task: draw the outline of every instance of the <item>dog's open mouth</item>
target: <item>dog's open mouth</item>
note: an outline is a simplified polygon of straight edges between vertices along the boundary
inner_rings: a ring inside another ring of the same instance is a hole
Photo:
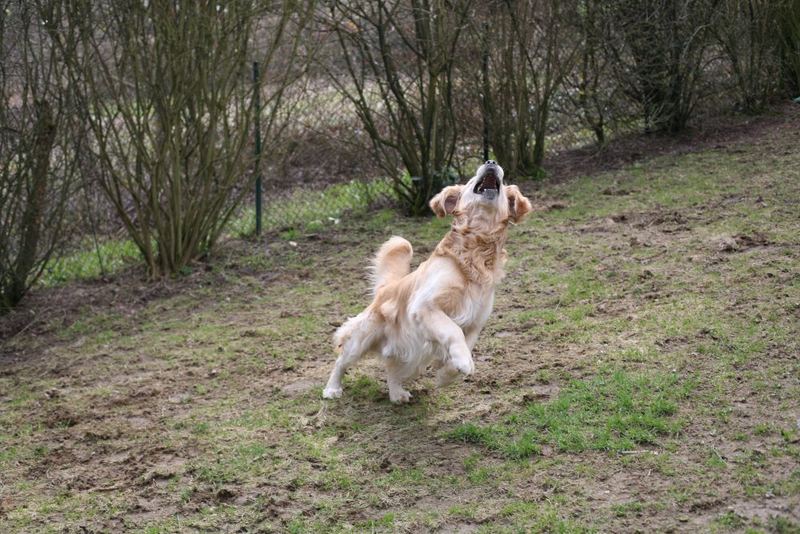
[[[488,169],[479,180],[474,189],[474,193],[482,195],[489,199],[494,199],[499,191],[499,182],[496,174],[494,170]]]

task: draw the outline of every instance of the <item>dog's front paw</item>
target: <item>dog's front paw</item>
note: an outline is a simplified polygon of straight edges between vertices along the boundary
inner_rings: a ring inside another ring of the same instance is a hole
[[[408,403],[412,397],[411,393],[404,389],[394,390],[395,391],[390,390],[389,395],[391,402],[397,404],[404,403]]]
[[[459,372],[465,375],[470,375],[474,373],[475,368],[474,361],[470,358],[460,358],[452,361],[452,366]]]
[[[343,390],[341,387],[337,388],[330,387],[326,387],[323,391],[322,398],[329,399],[334,399],[342,397]]]

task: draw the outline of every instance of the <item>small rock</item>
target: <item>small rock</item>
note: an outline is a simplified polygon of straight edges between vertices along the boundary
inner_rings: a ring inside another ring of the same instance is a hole
[[[549,210],[560,210],[565,209],[569,206],[564,202],[558,201],[552,201],[547,205],[546,209]]]
[[[739,246],[737,242],[733,237],[729,236],[722,236],[717,239],[717,247],[720,252],[734,252],[738,250]]]
[[[648,247],[651,245],[645,241],[644,241],[636,236],[634,236],[629,239],[629,243],[631,247],[636,247],[640,246],[644,247]]]
[[[558,392],[558,387],[554,385],[539,385],[531,387],[531,390],[523,394],[522,399],[523,403],[529,403],[548,399]]]
[[[183,394],[176,394],[168,397],[168,402],[172,404],[182,404],[187,402],[192,399],[190,394],[185,393]]]
[[[217,492],[216,497],[219,502],[228,502],[238,495],[231,490],[227,488],[222,488]]]

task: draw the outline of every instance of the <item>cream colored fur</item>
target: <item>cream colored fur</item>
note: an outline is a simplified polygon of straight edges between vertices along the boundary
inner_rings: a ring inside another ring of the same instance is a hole
[[[496,283],[502,278],[506,255],[504,247],[508,224],[519,222],[531,209],[531,205],[516,186],[502,186],[503,169],[493,165],[500,189],[494,199],[474,191],[487,172],[488,161],[467,184],[447,187],[431,200],[431,208],[437,216],[454,215],[452,227],[429,258],[412,273],[410,267],[413,251],[410,243],[401,237],[393,237],[381,246],[375,258],[373,269],[374,297],[372,303],[360,314],[347,320],[334,334],[334,344],[339,355],[323,393],[324,398],[336,398],[342,395],[342,379],[346,370],[365,355],[376,354],[385,362],[390,400],[395,403],[410,401],[411,395],[402,385],[417,376],[429,366],[437,367],[437,385],[448,385],[460,374],[471,375],[475,368],[471,352],[492,310]]]

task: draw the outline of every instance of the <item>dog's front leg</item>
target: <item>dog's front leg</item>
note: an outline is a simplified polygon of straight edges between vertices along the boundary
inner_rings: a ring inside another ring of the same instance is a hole
[[[447,349],[449,356],[449,361],[444,365],[450,368],[467,376],[474,372],[474,363],[462,329],[441,310],[433,308],[427,308],[413,314],[420,327],[424,329],[429,339],[437,342]]]
[[[450,365],[447,365],[443,363],[436,373],[437,380],[436,384],[439,388],[444,387],[450,384],[458,378],[461,374],[457,369]],[[468,349],[472,349],[476,343],[481,329],[474,327],[465,331],[465,339]]]

